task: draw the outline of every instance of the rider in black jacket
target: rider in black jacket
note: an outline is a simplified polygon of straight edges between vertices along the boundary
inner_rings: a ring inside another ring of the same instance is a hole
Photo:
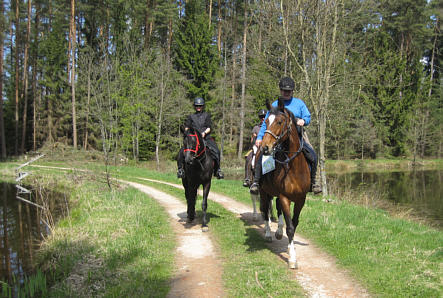
[[[205,141],[206,146],[209,148],[212,157],[214,161],[214,176],[219,179],[223,179],[224,175],[220,168],[220,152],[214,140],[210,135],[212,126],[211,115],[208,113],[203,111],[204,107],[204,99],[200,97],[196,97],[194,101],[194,107],[196,111],[195,113],[188,116],[185,122],[185,130],[187,130],[191,127],[194,127],[202,136]],[[181,148],[177,159],[177,164],[178,168],[177,177],[182,179],[185,175],[184,168],[183,169],[184,159],[183,148]]]

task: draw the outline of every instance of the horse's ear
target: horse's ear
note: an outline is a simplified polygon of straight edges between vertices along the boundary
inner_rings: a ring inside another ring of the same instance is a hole
[[[284,98],[281,96],[279,96],[278,101],[278,108],[280,111],[284,111],[285,106],[284,103]]]

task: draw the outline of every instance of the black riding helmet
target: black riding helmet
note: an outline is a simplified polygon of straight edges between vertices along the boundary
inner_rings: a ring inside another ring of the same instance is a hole
[[[285,77],[281,79],[279,83],[279,88],[282,90],[294,90],[295,86],[295,83],[293,79],[289,77]]]
[[[203,98],[199,97],[198,97],[194,99],[194,106],[203,106],[205,103]]]
[[[264,117],[263,118],[265,117],[267,113],[264,109],[260,109],[258,113],[258,117],[260,118]]]

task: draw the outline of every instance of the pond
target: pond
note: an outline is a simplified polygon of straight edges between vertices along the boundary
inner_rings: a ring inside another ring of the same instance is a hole
[[[11,285],[18,282],[22,283],[26,275],[34,271],[34,263],[35,253],[44,237],[50,234],[50,228],[54,226],[56,215],[59,214],[63,205],[60,199],[63,195],[41,189],[32,191],[30,194],[19,194],[19,196],[26,200],[30,200],[32,203],[17,199],[17,190],[15,184],[0,182],[0,247],[1,251],[0,280],[6,281]],[[24,186],[28,189],[32,188]]]
[[[443,170],[417,170],[407,171],[381,171],[373,172],[363,171],[336,173],[328,172],[327,176],[329,193],[340,197],[343,194],[350,191],[356,191],[359,193],[367,193],[369,197],[375,197],[378,199],[385,200],[398,206],[411,209],[418,218],[424,219],[429,222],[434,226],[441,228],[443,227]],[[243,180],[244,174],[241,169],[233,173],[227,173],[226,179]]]
[[[416,215],[429,220],[436,226],[443,227],[443,170],[411,170],[413,171],[373,172],[357,172],[338,174],[328,174],[329,181],[334,186],[333,193],[337,194],[338,190],[345,192],[351,190],[367,191],[395,204],[412,209]]]

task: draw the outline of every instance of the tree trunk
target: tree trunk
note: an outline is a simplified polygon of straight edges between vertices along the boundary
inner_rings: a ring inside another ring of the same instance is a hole
[[[171,53],[172,37],[173,33],[172,22],[172,18],[169,19],[168,28],[168,37],[167,54],[167,58],[168,64],[170,61]]]
[[[248,13],[247,8],[248,8],[247,3],[248,0],[245,0],[244,15],[244,26],[243,39],[242,58],[241,87],[241,95],[240,118],[239,134],[238,155],[238,159],[240,160],[242,159],[243,139],[244,130],[245,114],[245,100],[246,74],[247,42],[247,38],[248,22],[247,17]]]
[[[209,28],[211,27],[212,15],[212,0],[209,0],[209,14],[208,18]]]
[[[160,84],[161,88],[160,93],[161,91],[160,101],[160,105],[158,117],[157,130],[156,143],[156,147],[155,151],[156,159],[157,170],[160,170],[159,151],[160,142],[161,136],[162,123],[163,109],[164,99],[165,93],[164,95],[165,89],[165,82],[164,73],[165,72],[161,71],[161,80]]]
[[[88,68],[87,87],[87,103],[85,121],[84,127],[85,131],[84,142],[83,146],[85,150],[87,150],[88,144],[88,131],[89,113],[90,109],[91,89],[91,82],[92,64],[92,60],[90,57],[88,60]]]
[[[3,161],[6,157],[6,142],[4,125],[3,104],[3,98],[4,97],[0,96],[0,130],[1,154],[1,158]],[[3,59],[4,51],[3,44],[4,46],[3,34],[0,34],[0,94],[3,94]],[[4,18],[4,5],[3,0],[1,0],[0,3],[0,19],[1,17],[0,23],[1,21],[0,27],[4,29],[5,27],[4,21],[3,16]]]
[[[232,64],[231,85],[231,98],[230,109],[229,118],[230,126],[229,139],[229,143],[232,144],[233,140],[234,120],[233,114],[235,101],[236,89],[235,91],[236,83],[236,52],[235,47],[233,47],[232,52]]]
[[[28,100],[28,71],[29,73],[28,64],[28,56],[30,40],[31,28],[31,14],[32,0],[28,0],[27,11],[27,28],[25,45],[24,56],[23,77],[24,87],[22,91],[22,100],[24,101],[23,118],[22,137],[20,151],[22,155],[25,151],[26,134],[27,120],[27,116],[28,110],[27,112]]]
[[[73,136],[73,145],[74,149],[77,149],[77,138],[76,115],[76,108],[75,85],[75,62],[76,40],[76,35],[75,12],[75,0],[71,0],[71,7],[70,30],[70,35],[71,39],[70,43],[71,45],[70,62],[68,59],[68,66],[71,62],[71,74],[70,78],[71,86],[72,110],[72,114]]]
[[[15,147],[14,151],[17,156],[18,153],[19,128],[19,31],[19,4],[20,6],[19,0],[14,1],[16,5],[15,16]]]
[[[39,14],[40,8],[38,2],[34,5],[36,6],[35,11],[36,11],[35,16],[35,21],[34,25],[35,31],[35,49],[33,53],[32,77],[32,83],[33,105],[33,151],[35,152],[37,148],[37,100],[36,102],[37,94],[37,83],[36,85],[37,77],[37,64],[38,42],[38,36],[39,18]]]
[[[217,33],[217,44],[218,52],[221,53],[221,42],[222,26],[221,9],[221,0],[219,0],[218,3],[218,12]]]

